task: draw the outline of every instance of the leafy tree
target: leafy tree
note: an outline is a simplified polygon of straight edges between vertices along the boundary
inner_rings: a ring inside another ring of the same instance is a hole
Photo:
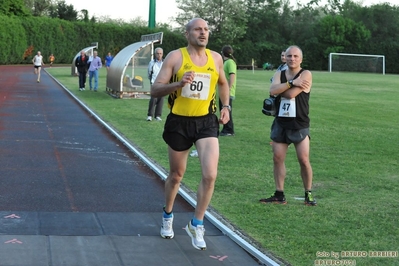
[[[147,21],[140,17],[136,17],[136,18],[131,19],[128,23],[133,26],[136,27],[147,27],[148,23]]]
[[[33,1],[33,5],[32,14],[35,16],[43,16],[48,14],[49,9],[51,5],[51,0],[35,0]]]
[[[245,12],[245,8],[244,1],[240,0],[176,0],[178,8],[183,11],[177,15],[176,20],[177,24],[183,28],[192,18],[199,17],[207,21],[211,32],[209,47],[212,49],[221,49],[223,45],[232,43],[243,36],[246,30],[247,16]]]
[[[89,14],[88,10],[84,9],[83,9],[79,12],[78,19],[78,20],[86,22],[89,22]]]
[[[328,15],[321,19],[314,25],[315,35],[317,38],[317,50],[319,51],[320,55],[319,65],[325,66],[322,69],[326,69],[328,65],[328,57],[331,52],[343,52],[356,53],[356,51],[361,51],[363,46],[370,39],[370,31],[360,22],[356,22],[351,19],[342,16]]]
[[[327,55],[331,52],[339,52],[348,51],[348,48],[351,48],[359,50],[362,46],[370,37],[370,33],[362,23],[358,23],[349,18],[345,18],[341,16],[334,16],[328,15],[319,21],[315,27],[319,29],[318,32],[318,37],[320,40],[320,44],[325,47],[325,55]]]
[[[185,39],[182,33],[184,25],[194,17],[200,17],[208,21],[211,31],[209,48],[217,50],[226,44],[232,45],[239,64],[250,64],[253,58],[260,67],[265,61],[276,65],[280,63],[280,51],[292,44],[300,46],[304,52],[303,66],[309,69],[326,70],[329,52],[338,52],[372,54],[382,54],[386,56],[386,73],[396,73],[399,65],[396,59],[399,55],[399,7],[385,3],[366,7],[356,0],[327,0],[327,4],[322,5],[326,0],[310,0],[305,4],[297,0],[296,6],[292,6],[290,0],[176,0],[181,11],[173,23],[157,24],[155,31],[163,31],[165,41],[162,45],[166,52],[185,45]],[[47,49],[58,54],[58,59],[70,57],[69,53],[73,49],[73,54],[82,47],[95,40],[103,44],[100,48],[116,52],[140,38],[141,34],[149,34],[147,22],[140,17],[133,19],[129,22],[119,19],[114,20],[107,17],[89,17],[89,10],[75,11],[73,5],[67,5],[64,0],[1,0],[0,5],[0,16],[4,13],[4,18],[15,19],[25,27],[26,40],[16,53],[21,54],[29,47],[40,48],[43,52]],[[12,35],[6,26],[0,30],[5,40]],[[83,37],[77,42],[75,36],[78,32]],[[179,28],[173,29],[171,25],[178,24]],[[37,18],[49,15],[50,18]],[[108,28],[104,25],[109,24],[113,26]],[[47,10],[46,3],[51,3]],[[33,14],[37,17],[28,17]],[[5,58],[6,62],[12,62]]]
[[[309,69],[322,69],[324,63],[321,59],[323,58],[323,47],[320,45],[318,37],[315,30],[315,26],[325,15],[325,11],[323,7],[320,7],[318,1],[312,1],[304,5],[298,2],[296,8],[291,7],[288,3],[284,4],[282,13],[278,21],[279,24],[277,29],[285,40],[285,44],[284,48],[294,44],[299,46],[304,51],[304,56],[302,66]]]
[[[122,19],[114,19],[109,16],[100,16],[95,18],[98,23],[111,24],[115,25],[119,25],[121,26],[126,24],[127,22]]]
[[[280,62],[280,56],[281,49],[285,47],[285,39],[283,38],[284,30],[279,26],[285,24],[279,22],[282,17],[281,12],[284,1],[272,0],[246,0],[246,13],[250,19],[248,19],[246,32],[239,43],[235,44],[237,52],[237,60],[243,64],[250,64],[253,58],[256,62],[258,67],[265,63],[265,62],[277,64]]]
[[[70,21],[74,21],[78,20],[78,12],[75,10],[73,5],[67,5],[65,1],[61,0],[50,6],[49,10],[49,14],[51,18],[57,18]]]
[[[27,9],[23,0],[1,0],[0,3],[0,14],[2,14],[8,16],[28,16],[29,14],[29,10]]]
[[[368,6],[370,7],[351,6],[345,11],[344,16],[349,17],[356,21],[362,22],[372,35],[369,40],[363,44],[363,48],[359,53],[376,54],[383,54],[386,58],[386,69],[388,73],[394,71],[396,74],[399,67],[396,59],[399,58],[399,6],[392,6],[387,3]]]

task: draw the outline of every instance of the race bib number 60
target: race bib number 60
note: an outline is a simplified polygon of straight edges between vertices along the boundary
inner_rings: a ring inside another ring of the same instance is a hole
[[[211,74],[205,73],[195,73],[194,81],[190,84],[186,84],[182,89],[181,97],[182,96],[188,98],[201,100],[205,100],[208,99],[209,91],[210,93]]]
[[[295,98],[289,99],[282,97],[281,99],[279,111],[278,116],[281,117],[296,117],[296,111]]]

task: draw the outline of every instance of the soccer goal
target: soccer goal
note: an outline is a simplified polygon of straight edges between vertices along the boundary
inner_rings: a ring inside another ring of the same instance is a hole
[[[341,53],[329,53],[329,72],[356,72],[377,73],[381,73],[385,76],[385,56],[383,55],[356,54]]]

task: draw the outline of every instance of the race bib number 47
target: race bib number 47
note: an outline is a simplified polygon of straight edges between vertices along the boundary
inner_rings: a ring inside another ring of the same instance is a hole
[[[182,96],[188,98],[201,100],[205,100],[208,99],[209,91],[210,93],[211,74],[205,73],[195,73],[194,81],[190,84],[186,84],[182,89],[181,97]]]
[[[279,111],[278,116],[281,117],[296,117],[296,113],[295,98],[289,99],[282,97],[281,99]]]

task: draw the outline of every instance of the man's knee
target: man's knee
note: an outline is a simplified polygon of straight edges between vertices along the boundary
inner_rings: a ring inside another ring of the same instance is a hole
[[[204,175],[202,178],[204,184],[209,187],[213,187],[216,181],[216,178],[217,174],[207,174],[209,175]]]
[[[175,185],[179,185],[183,177],[184,173],[185,172],[170,172],[169,177],[168,175],[167,181],[171,184]]]
[[[298,157],[298,162],[301,168],[309,168],[310,166],[310,162],[309,157],[305,156],[301,156],[303,157]]]

